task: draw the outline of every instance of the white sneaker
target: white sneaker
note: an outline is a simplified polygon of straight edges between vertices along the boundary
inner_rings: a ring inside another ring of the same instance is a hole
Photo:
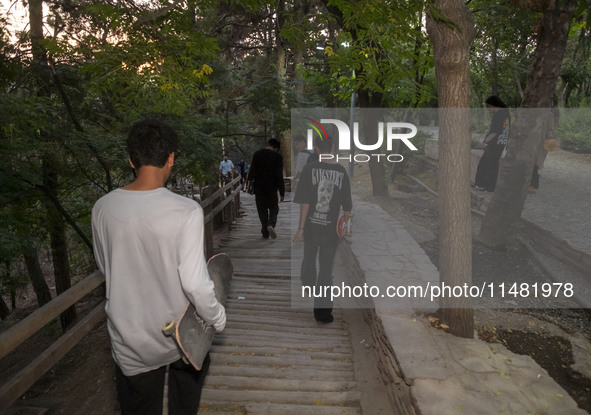
[[[273,227],[272,226],[268,226],[267,230],[268,230],[269,234],[273,240],[277,238],[277,235]]]

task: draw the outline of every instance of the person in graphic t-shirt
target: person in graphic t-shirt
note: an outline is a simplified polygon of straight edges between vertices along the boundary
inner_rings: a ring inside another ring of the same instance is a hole
[[[490,127],[485,137],[483,142],[485,146],[484,152],[479,161],[475,178],[475,184],[476,189],[491,192],[495,190],[497,179],[499,172],[499,163],[508,140],[511,120],[510,113],[503,101],[498,96],[490,96],[485,102],[486,108],[492,116]]]
[[[322,140],[318,139],[315,143],[315,150],[320,156],[320,160],[311,162],[303,168],[293,202],[300,205],[299,227],[294,237],[294,242],[304,242],[304,256],[301,267],[301,278],[303,286],[316,287],[316,292],[320,292],[320,287],[332,286],[332,271],[334,259],[339,240],[336,230],[336,225],[342,209],[347,216],[351,217],[352,202],[349,178],[344,167],[332,160],[322,160],[322,155],[331,154],[334,149],[332,141],[326,139]],[[320,297],[314,297],[314,314],[316,321],[320,324],[329,323],[334,320],[332,313],[333,303],[330,298]],[[318,257],[319,269],[315,268]]]

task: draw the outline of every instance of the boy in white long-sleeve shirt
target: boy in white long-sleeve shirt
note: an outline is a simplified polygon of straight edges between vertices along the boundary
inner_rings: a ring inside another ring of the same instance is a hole
[[[224,330],[226,320],[225,309],[215,298],[213,283],[209,277],[203,252],[204,218],[202,208],[194,201],[175,194],[166,189],[165,185],[170,176],[178,141],[176,133],[160,121],[148,120],[134,124],[127,140],[130,163],[136,172],[136,180],[126,187],[112,191],[97,201],[92,211],[92,222],[95,257],[98,267],[106,276],[106,309],[113,356],[117,366],[117,388],[123,414],[161,414],[165,374],[168,366],[169,372],[169,414],[195,414],[198,410],[201,390],[209,363],[209,355],[200,371],[196,371],[192,366],[184,364],[177,346],[171,338],[163,335],[161,328],[164,322],[178,318],[189,300],[194,305],[201,317],[218,331]]]

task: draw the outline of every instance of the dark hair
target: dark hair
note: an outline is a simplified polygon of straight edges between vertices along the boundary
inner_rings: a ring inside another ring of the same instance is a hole
[[[178,136],[169,126],[158,120],[144,120],[133,125],[127,139],[127,148],[130,159],[136,169],[146,165],[158,167],[163,167],[171,153],[176,152],[178,145]]]
[[[314,140],[314,145],[322,154],[330,153],[333,147],[333,143],[332,142],[328,137],[324,138],[324,139],[319,136],[316,136]]]
[[[493,96],[495,95],[488,97],[485,102],[485,104],[500,108],[506,108],[506,106],[504,102],[497,96]]]
[[[273,138],[272,138],[268,140],[267,144],[268,146],[278,150],[280,149],[280,143],[277,139]]]
[[[302,135],[297,135],[293,137],[293,141],[294,143],[297,142],[302,142],[306,141],[306,138]]]

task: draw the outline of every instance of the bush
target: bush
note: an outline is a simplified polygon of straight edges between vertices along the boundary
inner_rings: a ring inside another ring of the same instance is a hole
[[[561,149],[576,153],[591,153],[591,110],[587,109],[570,109],[568,110],[561,110],[561,114],[557,130],[557,137],[561,143]]]

